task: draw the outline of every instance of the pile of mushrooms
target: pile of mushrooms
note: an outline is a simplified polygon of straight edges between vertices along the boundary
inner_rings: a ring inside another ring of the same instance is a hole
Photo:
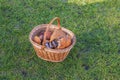
[[[45,44],[45,47],[53,49],[62,49],[67,47],[71,45],[71,36],[63,31],[62,29],[56,29],[52,31],[48,30],[47,32],[43,31],[42,30],[39,34],[38,32],[38,35],[35,35],[33,39],[33,41],[37,43],[38,44],[42,45]]]

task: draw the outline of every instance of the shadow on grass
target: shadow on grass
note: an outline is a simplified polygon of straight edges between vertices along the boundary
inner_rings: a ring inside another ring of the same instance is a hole
[[[84,71],[90,69],[94,63],[94,60],[101,58],[96,56],[101,54],[97,54],[95,53],[100,53],[109,54],[114,52],[116,53],[120,51],[118,47],[119,41],[119,39],[114,37],[119,34],[115,34],[120,30],[118,26],[119,25],[117,20],[118,20],[117,16],[113,16],[119,13],[117,9],[118,9],[118,6],[114,6],[118,4],[118,2],[104,2],[89,4],[83,6],[72,3],[68,3],[64,0],[60,1],[52,0],[48,1],[44,0],[39,1],[29,1],[31,2],[23,1],[11,1],[9,2],[5,1],[1,1],[2,3],[1,9],[2,11],[2,23],[0,23],[1,27],[0,32],[2,33],[0,37],[0,45],[3,47],[0,49],[2,53],[1,60],[0,64],[3,65],[2,69],[4,73],[5,71],[3,70],[8,70],[8,74],[3,74],[3,76],[8,76],[8,78],[13,78],[13,79],[18,77],[21,79],[25,78],[32,79],[36,78],[37,79],[45,80],[51,78],[51,80],[53,80],[57,79],[62,80],[66,78],[67,80],[69,79],[73,80],[74,79],[88,79],[90,78],[95,80],[100,79],[99,75],[103,76],[99,73],[94,76],[90,76],[93,74],[91,72],[90,75],[85,74],[89,77],[85,77]],[[57,16],[61,18],[61,25],[66,28],[74,32],[77,38],[77,40],[76,44],[64,62],[60,63],[50,63],[42,60],[35,56],[29,59],[30,56],[35,53],[28,39],[29,32],[31,31],[33,27],[39,24],[47,23],[53,18]],[[92,62],[90,58],[94,58]],[[15,76],[11,75],[13,74],[17,74]],[[116,33],[113,33],[115,29]],[[16,4],[11,4],[14,2]]]

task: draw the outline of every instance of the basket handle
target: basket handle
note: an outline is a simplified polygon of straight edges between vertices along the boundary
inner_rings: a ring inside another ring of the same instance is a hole
[[[58,17],[56,17],[52,19],[48,25],[46,29],[44,34],[43,45],[44,47],[46,40],[46,35],[48,31],[51,24],[56,20],[57,20],[58,25],[58,29],[61,29],[60,22],[60,18]]]

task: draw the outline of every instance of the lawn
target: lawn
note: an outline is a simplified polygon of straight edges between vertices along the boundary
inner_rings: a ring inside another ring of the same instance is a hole
[[[120,0],[0,0],[0,80],[120,80]],[[60,17],[61,21],[61,26],[62,26],[70,30],[75,33],[77,40],[76,44],[75,45],[67,57],[63,62],[58,63],[54,63],[46,61],[43,60],[37,57],[28,37],[31,30],[36,26],[40,24],[49,23],[52,18],[56,17],[56,16]]]

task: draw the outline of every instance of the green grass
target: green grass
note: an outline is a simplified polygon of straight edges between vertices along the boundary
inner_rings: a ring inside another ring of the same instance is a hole
[[[0,80],[120,80],[120,0],[0,0]],[[52,18],[56,17],[56,16],[60,17],[61,21],[61,25],[70,30],[74,32],[77,38],[77,40],[76,44],[67,57],[63,62],[59,63],[53,63],[45,61],[37,57],[35,53],[34,49],[33,49],[28,37],[31,30],[36,26],[40,24],[49,23]]]

